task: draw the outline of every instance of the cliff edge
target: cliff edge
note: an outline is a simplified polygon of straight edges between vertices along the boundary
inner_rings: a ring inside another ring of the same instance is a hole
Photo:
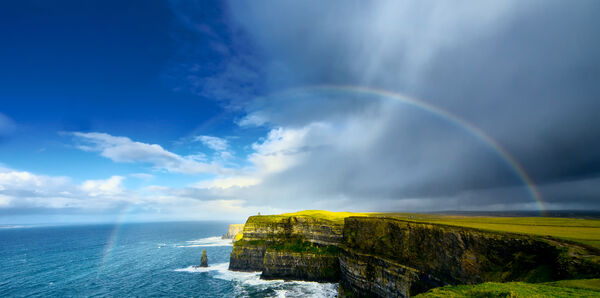
[[[262,278],[275,279],[340,282],[340,296],[409,297],[443,285],[476,284],[484,282],[505,282],[512,281],[541,282],[565,279],[600,277],[600,254],[596,248],[580,243],[554,237],[485,230],[468,227],[413,221],[383,214],[365,214],[354,216],[317,211],[308,211],[299,213],[268,216],[252,216],[246,222],[241,239],[235,242],[230,259],[230,270],[245,271],[262,271]]]

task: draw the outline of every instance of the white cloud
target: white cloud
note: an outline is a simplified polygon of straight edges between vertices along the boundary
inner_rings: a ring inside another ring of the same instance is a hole
[[[134,219],[136,217],[150,219],[207,219],[237,218],[241,220],[249,215],[243,201],[229,197],[226,193],[212,190],[195,188],[174,188],[162,186],[152,186],[139,189],[127,189],[123,183],[125,178],[121,176],[113,176],[106,179],[86,180],[79,184],[66,177],[56,177],[40,175],[25,171],[19,171],[7,168],[0,168],[0,209],[6,210],[12,208],[23,210],[29,208],[40,208],[52,210],[59,213],[61,209],[75,209],[85,214],[96,212],[104,213],[126,208]]]
[[[164,169],[170,172],[175,172],[188,174],[207,173],[220,173],[228,171],[217,163],[210,163],[202,162],[198,155],[181,156],[172,152],[166,150],[161,146],[157,144],[150,144],[133,141],[126,137],[113,136],[105,133],[99,133],[95,132],[89,133],[74,132],[73,135],[85,144],[78,146],[81,150],[100,152],[101,155],[116,162],[135,162],[148,163],[159,169]]]
[[[57,177],[38,175],[25,171],[18,171],[4,168],[0,170],[0,195],[2,202],[0,206],[4,208],[11,207],[17,207],[26,208],[30,207],[45,208],[106,208],[112,206],[116,202],[127,202],[132,200],[124,192],[121,182],[124,178],[119,176],[114,176],[106,180],[89,180],[84,182],[80,185],[75,184],[68,177]]]
[[[0,168],[0,191],[7,191],[15,189],[21,189],[28,192],[32,192],[40,194],[43,194],[47,192],[52,192],[68,184],[69,180],[67,177],[54,177],[35,175],[25,171],[16,171],[5,168]]]
[[[195,137],[195,140],[201,142],[206,146],[211,149],[217,151],[224,151],[228,149],[228,141],[222,138],[212,136],[202,135],[203,136],[199,136]]]
[[[193,186],[200,188],[215,188],[220,189],[237,188],[241,188],[258,185],[265,177],[285,170],[293,166],[299,162],[303,154],[303,150],[307,147],[304,138],[311,127],[306,127],[298,129],[285,129],[280,127],[271,130],[262,142],[257,142],[252,144],[252,148],[254,152],[247,156],[247,161],[252,165],[238,172],[238,174],[217,177],[197,183]],[[314,124],[313,127],[317,126],[324,128],[324,124]]]
[[[99,196],[104,195],[111,196],[123,193],[123,187],[122,182],[125,178],[121,176],[113,176],[106,180],[87,180],[81,185],[81,189],[88,193],[91,196]]]
[[[0,208],[4,207],[8,207],[10,204],[12,200],[12,197],[4,195],[0,195]]]
[[[142,180],[150,180],[154,178],[154,175],[149,174],[145,173],[132,173],[134,174],[130,174],[129,176]]]
[[[248,160],[252,163],[259,173],[264,174],[276,173],[284,170],[298,163],[302,153],[302,149],[307,146],[305,138],[310,128],[316,126],[325,127],[321,124],[315,124],[312,126],[307,126],[302,128],[296,129],[291,128],[285,129],[281,127],[271,130],[268,134],[266,140],[261,143],[255,143],[251,146],[256,152],[249,155]]]
[[[246,187],[256,185],[260,183],[260,179],[258,177],[254,177],[250,175],[246,176],[235,176],[224,178],[218,178],[210,180],[200,182],[195,184],[195,187],[202,188],[216,188],[225,189],[235,187]]]
[[[258,112],[252,112],[254,113],[250,113],[235,123],[240,126],[243,127],[250,127],[255,126],[257,127],[265,125],[268,122],[266,117],[265,117]]]

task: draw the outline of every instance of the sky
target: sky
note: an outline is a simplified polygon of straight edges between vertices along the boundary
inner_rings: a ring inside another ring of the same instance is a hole
[[[429,212],[454,210],[493,211],[516,210],[600,210],[600,25],[598,1],[513,0],[443,2],[439,1],[114,1],[48,1],[26,0],[0,2],[0,224],[186,220],[243,220],[249,215],[304,210]]]

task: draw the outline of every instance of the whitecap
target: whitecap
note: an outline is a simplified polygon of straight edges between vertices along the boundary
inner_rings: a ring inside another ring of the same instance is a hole
[[[337,297],[338,289],[338,285],[334,283],[324,283],[300,281],[268,280],[260,279],[261,272],[241,272],[228,270],[229,263],[221,263],[206,267],[201,267],[191,266],[184,268],[174,270],[179,271],[193,273],[206,272],[210,272],[213,278],[235,282],[236,292],[243,296],[247,293],[249,289],[260,290],[272,289],[276,295],[271,297],[321,297],[326,298],[333,297]]]
[[[232,240],[230,239],[223,239],[219,236],[215,236],[213,237],[209,237],[196,240],[194,240],[186,241],[187,244],[183,245],[176,245],[176,247],[184,248],[185,247],[216,247],[229,246],[233,246]]]
[[[27,226],[17,225],[0,225],[0,229],[13,229],[24,228]]]
[[[227,270],[229,263],[222,263],[218,264],[212,265],[208,267],[190,266],[183,268],[175,269],[175,271],[179,272],[198,273],[202,272],[219,271]]]

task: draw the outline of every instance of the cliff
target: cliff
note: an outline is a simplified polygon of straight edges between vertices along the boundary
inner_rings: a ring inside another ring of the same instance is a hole
[[[490,281],[500,282],[513,281],[540,282],[563,279],[588,278],[600,276],[600,265],[597,257],[590,257],[590,254],[597,254],[596,250],[561,240],[509,233],[486,231],[471,228],[412,222],[389,218],[348,217],[345,222],[344,231],[343,252],[340,257],[341,275],[341,287],[360,296],[372,295],[383,296],[407,296],[421,293],[432,288],[446,285],[473,284]]]
[[[339,281],[339,245],[342,239],[343,231],[343,222],[336,222],[324,219],[304,216],[252,216],[247,220],[243,230],[243,237],[234,243],[234,247],[231,255],[229,269],[239,271],[262,271],[261,277],[267,279],[296,279],[314,281]]]
[[[250,217],[244,227],[242,239],[235,242],[230,261],[230,269],[241,271],[262,271],[262,278],[320,281],[340,281],[340,294],[353,296],[408,297],[442,285],[476,284],[489,281],[499,282],[516,281],[537,282],[600,276],[600,254],[597,249],[582,244],[555,238],[503,232],[489,231],[466,227],[412,221],[378,215],[340,218],[299,214]]]
[[[236,236],[237,235],[243,231],[244,224],[230,224],[228,230],[228,232],[222,236],[222,239],[234,239]]]

